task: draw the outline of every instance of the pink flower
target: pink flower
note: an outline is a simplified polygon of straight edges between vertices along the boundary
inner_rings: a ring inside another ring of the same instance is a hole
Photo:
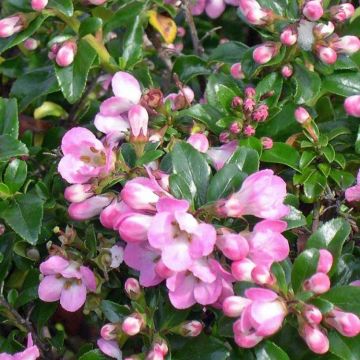
[[[273,140],[271,138],[267,137],[263,137],[261,138],[261,142],[262,144],[264,149],[267,150],[272,148],[273,146]]]
[[[357,184],[347,189],[346,188],[345,195],[346,201],[351,202],[360,201],[360,170],[358,171],[357,180]],[[360,95],[359,98],[360,100]],[[359,108],[360,111],[360,106]],[[360,101],[359,104],[360,105]]]
[[[304,7],[303,10],[303,14],[308,20],[312,21],[316,21],[320,19],[323,15],[324,11],[320,0],[311,0],[307,2],[306,2]]]
[[[263,122],[267,119],[269,114],[268,109],[269,111],[268,105],[264,104],[260,104],[253,112],[252,115],[252,119],[257,122]],[[255,134],[255,131],[254,132]]]
[[[332,19],[338,22],[343,22],[350,18],[354,15],[355,10],[354,6],[350,3],[346,3],[335,6],[331,6],[330,9],[330,14]]]
[[[77,46],[75,41],[73,40],[68,40],[61,44],[59,49],[56,54],[55,60],[57,64],[61,67],[66,67],[72,64],[74,60],[75,56],[77,52]]]
[[[258,64],[264,64],[268,62],[274,57],[277,55],[278,51],[278,47],[276,43],[274,42],[269,41],[267,42],[266,42],[261,45],[257,46],[253,52],[253,60]]]
[[[295,29],[291,27],[287,27],[281,32],[280,39],[280,40],[283,45],[290,46],[294,45],[297,41],[297,33]]]
[[[37,40],[33,38],[29,38],[24,41],[24,46],[27,50],[32,51],[37,49],[39,45],[40,42]]]
[[[349,36],[344,36],[339,38],[335,41],[332,44],[334,50],[339,53],[343,53],[349,55],[351,55],[360,50],[360,40],[357,36],[353,36],[347,35]]]
[[[205,135],[201,133],[195,133],[190,136],[187,141],[190,144],[196,149],[200,152],[205,153],[208,151],[209,147],[209,142],[206,136],[207,135]]]
[[[102,195],[97,195],[89,198],[83,201],[75,203],[71,203],[68,209],[68,212],[71,218],[78,221],[81,221],[89,219],[100,214],[103,209],[112,203],[113,197],[111,194],[104,194]]]
[[[133,336],[139,333],[143,327],[144,325],[144,319],[142,315],[138,313],[135,313],[126,317],[124,320],[122,324],[122,330],[125,334],[129,336]]]
[[[319,354],[323,354],[326,353],[329,349],[329,341],[323,330],[317,325],[310,325],[305,323],[301,331],[301,335],[312,352]]]
[[[191,9],[192,15],[196,15],[194,16],[200,15],[204,12],[206,4],[206,0],[197,0],[190,3],[191,5]]]
[[[129,121],[131,130],[131,133],[134,138],[139,138],[141,137],[146,139],[147,134],[148,130],[148,122],[149,118],[148,114],[146,110],[143,106],[139,105],[134,105],[129,109],[128,116]]]
[[[253,25],[265,25],[271,18],[271,11],[266,10],[262,9],[259,3],[255,0],[240,0],[239,3],[239,8],[241,12],[245,18],[247,22]]]
[[[185,200],[179,200],[167,198],[161,198],[157,204],[157,213],[154,217],[148,233],[148,238],[149,242],[152,247],[161,251],[161,258],[164,264],[170,269],[174,271],[185,271],[192,265],[195,260],[212,253],[216,240],[216,233],[215,229],[212,225],[198,222],[191,214],[187,213],[190,204]]]
[[[23,30],[24,26],[24,21],[21,15],[15,15],[13,16],[7,17],[0,20],[0,38],[6,38],[11,36]]]
[[[200,335],[203,330],[204,326],[201,322],[196,320],[192,320],[192,321],[185,322],[181,324],[180,331],[183,336],[190,337],[195,337]]]
[[[29,332],[27,339],[27,346],[25,350],[11,355],[7,353],[0,353],[0,360],[35,360],[39,358],[40,354],[39,350],[37,346],[33,344],[32,336]]]
[[[320,59],[320,60],[326,64],[332,64],[336,62],[337,58],[337,54],[335,50],[329,47],[322,46],[318,45],[317,47],[316,45],[316,51],[317,55]]]
[[[305,307],[303,313],[304,318],[305,318],[310,325],[319,324],[321,323],[322,319],[322,314],[318,308],[312,305],[305,305]]]
[[[317,272],[304,282],[304,288],[305,290],[314,292],[316,294],[321,294],[325,293],[329,290],[331,286],[329,276],[321,272]]]
[[[245,126],[244,131],[244,135],[248,137],[253,136],[255,133],[256,132],[254,127],[250,125],[246,125],[248,126]]]
[[[124,288],[127,294],[130,299],[135,300],[139,298],[141,294],[141,288],[139,283],[137,279],[133,278],[128,278],[125,283],[124,286]]]
[[[219,141],[222,143],[228,143],[230,139],[230,133],[228,131],[224,131],[220,133],[219,137]]]
[[[74,184],[69,186],[65,189],[64,196],[67,201],[75,203],[81,202],[85,200],[94,195],[94,193],[92,190],[92,185],[88,184]]]
[[[226,316],[231,317],[239,317],[242,313],[246,306],[247,306],[251,304],[251,300],[238,296],[229,296],[224,300],[223,305],[223,311]]]
[[[114,199],[111,204],[104,209],[102,211],[100,215],[100,220],[101,224],[105,227],[113,230],[117,230],[118,228],[117,226],[119,221],[124,217],[122,216],[126,216],[130,213],[134,211],[122,201],[118,201],[118,199]]]
[[[124,255],[124,262],[130,267],[140,272],[140,276],[139,280],[141,285],[145,287],[155,286],[162,282],[165,279],[157,274],[156,270],[156,266],[159,261],[160,252],[155,249],[151,248],[148,244],[144,243],[138,244],[132,243],[128,243],[125,248]]]
[[[313,28],[313,32],[316,37],[321,38],[325,38],[329,36],[334,32],[335,28],[335,27],[333,23],[329,21],[327,24],[321,23],[316,24]]]
[[[289,63],[288,65],[284,65],[281,70],[281,73],[284,78],[288,78],[292,76],[293,72],[293,68]]]
[[[343,311],[334,309],[326,316],[325,321],[327,324],[334,328],[344,336],[348,337],[352,337],[357,336],[360,332],[360,321],[359,317],[352,313],[344,312]]]
[[[118,344],[117,341],[113,340],[107,340],[100,338],[102,339],[98,339],[97,344],[100,350],[106,355],[110,357],[118,360],[122,360],[122,353]]]
[[[298,107],[295,111],[294,115],[296,120],[299,124],[304,124],[311,120],[311,116],[310,115],[306,109],[302,107]]]
[[[54,255],[44,262],[40,264],[40,271],[44,276],[40,283],[38,291],[39,297],[42,300],[46,302],[52,302],[60,300],[61,307],[70,312],[74,312],[80,309],[86,301],[86,295],[88,291],[96,291],[96,281],[94,273],[90,269],[75,262],[56,255]]]
[[[37,11],[41,11],[47,6],[48,2],[48,0],[31,0],[31,6],[33,10]]]
[[[214,19],[218,17],[224,12],[226,5],[224,1],[225,0],[207,0],[206,6],[205,9],[206,14],[211,18]]]
[[[333,257],[331,253],[328,250],[324,249],[320,249],[319,252],[319,259],[317,267],[317,272],[321,272],[326,274],[330,271],[333,264]]]
[[[117,331],[118,327],[114,324],[111,323],[103,325],[100,332],[102,338],[105,340],[113,340],[117,338]]]
[[[111,259],[110,268],[118,268],[123,261],[124,249],[122,246],[115,244],[109,250],[111,255]]]
[[[283,202],[286,196],[286,183],[279,177],[275,175],[272,170],[266,169],[255,173],[246,178],[242,185],[240,190],[232,195],[226,200],[219,201],[219,210],[223,215],[231,217],[241,217],[245,215],[253,215],[262,218],[273,220],[279,219],[288,214],[289,208],[283,204]]]
[[[230,72],[233,78],[238,79],[244,79],[245,77],[245,75],[243,71],[242,72],[242,67],[241,63],[235,63],[231,66],[230,71]]]
[[[115,225],[119,232],[120,237],[125,241],[132,243],[143,242],[148,239],[148,232],[152,223],[153,219],[152,215],[145,214],[133,211],[127,214],[120,217]]]
[[[225,229],[223,229],[222,234],[217,235],[216,245],[221,251],[228,259],[236,261],[237,260],[241,260],[246,257],[249,251],[249,246],[246,238],[239,234],[229,232]]]
[[[194,99],[195,95],[192,89],[188,87],[184,87],[177,93],[171,93],[167,96],[164,98],[164,102],[169,101],[171,105],[171,109],[174,110],[180,110],[189,106]]]
[[[354,95],[347,98],[346,99],[344,103],[344,108],[348,115],[355,117],[360,117],[360,95]],[[360,183],[360,177],[358,174],[358,183]]]
[[[101,141],[97,140],[94,134],[87,129],[79,127],[76,127],[69,130],[64,136],[62,140],[61,148],[64,155],[58,166],[58,171],[65,180],[73,184],[80,184],[88,182],[90,179],[107,174],[111,171],[115,158],[113,152],[105,148]]]
[[[255,97],[256,93],[256,89],[252,86],[247,86],[245,89],[245,97],[247,98],[251,98]]]
[[[241,347],[246,348],[251,348],[258,344],[263,338],[275,334],[281,327],[287,312],[286,306],[276,293],[270,290],[257,288],[250,288],[245,291],[245,298],[240,298],[238,312],[240,312],[240,318],[234,323],[233,328],[236,343]],[[225,299],[224,306],[229,305]]]
[[[238,134],[240,133],[242,129],[240,124],[239,123],[235,121],[236,122],[234,122],[230,125],[229,129],[232,134]]]

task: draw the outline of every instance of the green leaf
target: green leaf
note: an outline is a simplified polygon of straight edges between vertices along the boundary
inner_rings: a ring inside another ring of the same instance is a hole
[[[302,212],[294,207],[289,205],[290,211],[289,213],[284,219],[287,223],[288,224],[287,229],[288,230],[300,227],[306,225],[306,219]]]
[[[42,68],[39,68],[33,71],[27,73],[18,78],[13,84],[11,91],[11,95],[16,97],[19,102],[19,109],[22,110],[26,108],[29,104],[41,96],[55,92],[59,90],[59,87],[55,75],[53,67],[46,67]]]
[[[240,189],[242,183],[246,177],[246,173],[242,172],[237,165],[232,163],[226,165],[215,174],[211,180],[208,190],[207,197],[207,201],[210,202],[218,200],[226,197],[232,193]]]
[[[14,193],[20,189],[24,183],[26,179],[27,175],[27,165],[25,161],[17,159],[13,159],[9,164],[6,169],[4,177],[4,181],[7,186],[8,186],[12,193]]]
[[[299,154],[294,148],[289,145],[283,143],[275,142],[272,148],[263,152],[261,157],[261,161],[266,162],[282,164],[286,165],[296,170],[298,169],[299,158],[300,158]]]
[[[0,135],[8,135],[17,140],[19,129],[17,103],[16,99],[8,99],[0,98]]]
[[[131,312],[128,306],[122,305],[119,304],[109,300],[105,300],[101,301],[101,309],[103,312],[107,320],[114,323],[122,321],[123,319],[131,313]]]
[[[139,158],[136,163],[138,166],[142,166],[151,162],[161,157],[164,153],[162,150],[150,150],[152,151],[147,151],[144,155]]]
[[[226,360],[229,355],[229,350],[225,344],[217,338],[201,334],[199,337],[192,338],[185,342],[181,348],[174,351],[171,356],[172,360],[203,360],[207,359],[216,360]]]
[[[359,300],[360,296],[360,287],[354,286],[340,286],[332,288],[326,293],[320,296],[321,299],[327,300],[344,311],[352,312],[360,316],[360,304]]]
[[[302,153],[299,163],[299,165],[300,169],[307,168],[313,161],[316,157],[316,153],[314,151],[310,151],[306,150]]]
[[[52,8],[58,10],[64,14],[65,15],[70,17],[73,16],[74,9],[72,0],[49,0],[48,6],[46,7]]]
[[[104,360],[108,359],[100,350],[96,349],[97,350],[92,350],[87,352],[81,356],[80,356],[79,360]]]
[[[260,162],[258,153],[256,150],[243,146],[242,146],[236,150],[227,161],[227,164],[235,164],[241,171],[246,173],[249,175],[259,170],[259,162]]]
[[[319,76],[316,72],[312,72],[308,70],[304,65],[296,64],[294,68],[295,70],[294,74],[292,78],[295,82],[296,86],[296,92],[294,97],[296,104],[306,104],[310,105],[315,98],[319,95],[321,87],[321,80]]]
[[[292,268],[291,280],[292,286],[295,293],[301,292],[302,288],[303,282],[316,272],[319,256],[319,251],[316,249],[308,249],[303,252],[295,259],[293,269]]]
[[[257,346],[255,351],[257,360],[290,360],[289,356],[288,356],[284,350],[274,343],[270,341],[266,341]]]
[[[275,263],[272,264],[271,269],[272,274],[275,276],[277,285],[281,291],[285,294],[287,294],[288,288],[287,284],[286,275],[284,269],[280,263],[275,262]]]
[[[123,51],[122,57],[124,60],[127,68],[131,68],[141,59],[143,51],[142,48],[144,28],[143,30],[142,18],[140,14],[139,16],[136,16],[132,24],[129,26],[125,36]]]
[[[43,202],[37,195],[29,194],[21,194],[14,197],[8,207],[3,210],[0,215],[12,229],[26,241],[33,245],[37,243],[41,227],[43,215]]]
[[[101,18],[95,17],[89,17],[82,21],[79,30],[79,34],[82,38],[83,37],[89,34],[92,34],[101,29],[103,22]]]
[[[360,336],[352,337],[353,338],[344,337],[334,330],[333,330],[328,333],[330,344],[330,352],[336,355],[340,358],[344,360],[358,360],[360,352]]]
[[[349,172],[332,168],[330,174],[331,179],[335,181],[336,183],[340,188],[344,189],[350,186],[354,183],[355,179],[355,177]]]
[[[257,84],[256,91],[256,98],[258,102],[264,94],[273,93],[273,95],[267,97],[264,101],[269,107],[276,105],[280,96],[283,84],[283,80],[279,73],[273,72],[266,76]]]
[[[329,92],[335,94],[346,97],[359,94],[360,92],[360,73],[348,72],[344,72],[342,73],[338,73],[330,75],[325,77],[322,83],[322,87],[323,91]]]
[[[4,161],[8,160],[13,157],[21,156],[26,155],[28,154],[28,150],[26,146],[21,142],[8,135],[0,135],[0,161]]]
[[[80,40],[78,44],[78,49],[73,63],[66,67],[60,67],[57,65],[55,65],[55,71],[56,75],[60,88],[68,102],[72,104],[79,100],[85,88],[89,71],[92,64],[95,59],[96,55],[96,51],[84,40]]]
[[[209,59],[211,61],[226,62],[232,64],[238,62],[243,54],[248,48],[248,46],[240,42],[234,41],[230,41],[223,44],[218,45],[215,49],[212,50]]]
[[[326,178],[321,172],[317,171],[313,171],[309,177],[304,181],[304,193],[307,198],[311,201],[313,201],[319,197],[323,192],[325,188],[327,183]]]
[[[315,233],[313,233],[307,241],[306,246],[308,248],[325,249],[329,250],[332,254],[334,258],[334,267],[338,259],[341,254],[342,248],[345,241],[348,237],[351,231],[351,227],[347,221],[341,218],[337,218],[329,221],[320,226]]]
[[[179,174],[187,183],[197,206],[200,206],[205,203],[207,190],[211,173],[210,168],[206,161],[204,156],[189,144],[184,142],[181,142],[176,144],[171,154],[172,158],[173,170],[175,174]]]
[[[177,174],[172,174],[169,179],[169,184],[171,191],[171,192],[176,198],[181,199],[185,199],[191,202],[193,198],[189,185],[183,177]]]
[[[212,72],[207,66],[206,62],[200,58],[194,55],[184,55],[178,57],[175,62],[173,68],[173,72],[179,76],[180,80],[186,83],[196,76],[203,75],[208,75]]]
[[[9,49],[21,43],[29,37],[39,29],[42,24],[49,16],[48,14],[42,14],[37,16],[35,20],[32,21],[26,29],[10,37],[0,39],[0,54]]]

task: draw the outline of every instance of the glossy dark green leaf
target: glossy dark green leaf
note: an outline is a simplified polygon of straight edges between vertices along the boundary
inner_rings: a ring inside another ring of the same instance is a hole
[[[0,98],[0,135],[8,135],[17,140],[19,129],[17,103],[16,99],[8,99]]]
[[[10,159],[10,158],[19,156],[26,155],[28,154],[28,150],[26,146],[21,142],[8,135],[0,135],[0,161],[4,161]]]
[[[197,206],[199,206],[205,203],[208,186],[210,178],[210,168],[206,161],[204,156],[189,144],[184,142],[176,144],[172,152],[172,161],[174,173],[180,175],[187,183]]]
[[[97,17],[89,17],[82,21],[79,30],[79,34],[82,38],[83,37],[88,34],[92,34],[99,30],[102,27],[103,23],[102,19]]]
[[[178,174],[172,174],[169,179],[169,184],[171,192],[176,198],[181,199],[185,199],[189,201],[190,202],[192,202],[193,198],[189,185],[185,179],[181,176]]]
[[[259,101],[263,95],[267,94],[266,100],[262,101],[270,107],[274,106],[277,102],[281,93],[283,82],[283,80],[279,73],[273,72],[266,76],[257,84],[256,89],[256,97]],[[270,96],[268,95],[273,94]]]
[[[241,171],[246,173],[249,175],[259,170],[259,156],[256,150],[244,146],[240,146],[231,156],[226,163],[231,164],[235,164]]]
[[[207,75],[211,73],[211,70],[207,66],[206,62],[200,58],[194,55],[184,55],[178,57],[175,62],[173,68],[173,72],[179,76],[180,80],[186,83],[196,76],[203,75]]]
[[[56,77],[57,77],[60,88],[68,102],[72,104],[79,100],[81,96],[85,89],[86,84],[89,71],[94,60],[96,56],[96,51],[84,40],[80,40],[78,43],[78,49],[74,61],[71,65],[64,67],[55,66]]]
[[[316,249],[308,249],[298,255],[294,262],[294,265],[292,270],[291,279],[292,286],[295,293],[302,292],[302,286],[305,280],[315,273],[317,268],[319,256],[319,251]]]
[[[106,360],[107,358],[100,350],[96,349],[97,350],[92,350],[87,352],[79,357],[79,360]]]
[[[126,316],[130,314],[131,310],[127,306],[119,304],[109,300],[103,300],[101,303],[101,309],[103,312],[107,320],[114,323],[122,321]]]
[[[58,10],[67,16],[71,17],[73,15],[74,9],[72,0],[49,0],[48,7],[51,8]]]
[[[258,346],[255,351],[256,357],[257,360],[290,360],[289,356],[288,356],[284,350],[274,343],[270,341],[265,341]]]
[[[219,199],[225,198],[232,193],[240,189],[242,183],[246,177],[246,173],[242,172],[236,164],[232,163],[226,165],[213,176],[209,185],[207,196],[207,200],[210,202],[215,201]]]
[[[302,212],[294,207],[289,205],[290,211],[289,213],[284,219],[287,223],[288,224],[287,229],[288,230],[306,225],[306,219]]]
[[[360,316],[360,302],[358,301],[360,296],[360,287],[354,286],[339,286],[331,288],[327,293],[320,296],[320,298],[327,300],[344,311],[352,312]]]
[[[301,155],[300,162],[299,160],[299,165],[300,169],[302,169],[308,167],[316,157],[316,153],[313,151],[309,151],[305,150]]]
[[[333,330],[328,333],[330,344],[330,352],[336,355],[340,358],[344,360],[357,360],[360,353],[360,336],[352,337],[352,338],[341,336],[337,331]]]
[[[144,30],[143,28],[142,19],[141,15],[135,17],[133,23],[127,29],[125,37],[122,57],[125,62],[127,68],[131,68],[141,59],[143,50],[142,51],[143,34]]]
[[[25,161],[17,159],[13,159],[9,164],[6,169],[4,176],[4,181],[7,186],[8,186],[12,193],[14,193],[20,189],[24,183],[26,179],[27,175],[27,164]]]
[[[322,86],[323,91],[325,91],[342,96],[347,97],[352,95],[356,95],[360,93],[360,73],[348,72],[344,72],[342,73],[338,73],[331,75],[325,77],[323,81]]]
[[[282,164],[286,165],[296,170],[298,169],[299,160],[300,158],[299,154],[296,149],[284,143],[278,143],[274,143],[272,148],[263,152],[261,157],[261,161],[266,162]]]
[[[340,188],[344,189],[350,186],[354,183],[355,179],[355,178],[352,173],[348,172],[349,171],[340,170],[333,168],[332,167],[330,174],[330,176]]]
[[[304,66],[297,63],[294,68],[295,69],[294,74],[292,78],[295,82],[296,86],[296,92],[294,96],[295,102],[298,104],[311,104],[314,99],[319,95],[321,87],[321,79],[317,73],[309,70]]]
[[[209,60],[213,61],[226,62],[232,64],[240,61],[241,57],[248,48],[248,46],[240,42],[234,41],[230,41],[223,44],[221,44],[211,51],[210,55]]]
[[[29,193],[27,194],[21,194],[14,197],[8,207],[0,213],[0,215],[5,221],[18,235],[31,244],[36,244],[39,236],[43,215],[43,201],[35,195]]]
[[[323,192],[325,188],[327,183],[326,178],[322,173],[318,171],[314,171],[304,182],[304,193],[307,198],[312,201],[318,198]]]

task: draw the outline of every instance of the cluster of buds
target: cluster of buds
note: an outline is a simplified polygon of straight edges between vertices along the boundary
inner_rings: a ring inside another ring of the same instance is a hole
[[[62,67],[66,67],[72,64],[75,58],[77,51],[77,45],[75,41],[76,40],[67,40],[61,43],[54,43],[51,47],[48,56],[50,60],[55,60],[58,66]]]

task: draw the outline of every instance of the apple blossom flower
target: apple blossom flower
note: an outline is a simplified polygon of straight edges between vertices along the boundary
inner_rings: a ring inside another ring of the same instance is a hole
[[[336,41],[332,42],[332,46],[334,50],[338,53],[343,53],[349,55],[351,55],[356,52],[360,50],[360,40],[357,36],[353,36],[349,35],[348,36],[344,36],[337,39]]]
[[[251,98],[255,97],[256,93],[256,89],[252,86],[247,86],[245,89],[245,97],[247,98]]]
[[[360,320],[358,316],[352,313],[346,312],[339,310],[335,309],[326,315],[325,320],[326,323],[335,329],[344,336],[348,337],[352,337],[357,336],[360,332]]]
[[[225,315],[229,317],[239,317],[245,308],[247,306],[251,304],[251,300],[240,296],[229,296],[224,300],[223,304],[223,308],[222,308]]]
[[[268,41],[264,43],[263,44],[256,47],[253,52],[253,60],[258,64],[264,64],[270,61],[271,59],[277,55],[278,51],[278,46],[275,42],[269,41]]]
[[[338,22],[343,22],[347,20],[353,16],[355,11],[355,10],[354,6],[350,3],[343,3],[343,4],[332,6],[330,8],[330,14],[332,19]]]
[[[317,325],[310,325],[305,323],[302,328],[300,332],[300,334],[304,339],[311,351],[318,354],[322,354],[326,353],[329,349],[329,340],[322,329]]]
[[[33,10],[37,11],[41,11],[47,6],[48,2],[48,0],[31,0],[31,6]]]
[[[122,360],[122,353],[120,349],[119,344],[114,340],[106,340],[102,338],[101,338],[97,340],[97,344],[100,350],[106,355],[114,359],[118,360]]]
[[[105,340],[115,340],[117,337],[118,326],[114,324],[110,323],[103,325],[100,331],[100,333],[101,337]]]
[[[95,276],[91,269],[76,262],[71,260],[69,260],[57,255],[52,256],[44,262],[40,264],[40,271],[44,276],[40,283],[38,291],[39,297],[42,300],[46,302],[52,302],[60,300],[61,307],[70,312],[74,312],[80,309],[86,301],[86,296],[87,292],[96,290],[96,281]]]
[[[161,251],[161,258],[164,264],[170,269],[174,271],[185,271],[193,264],[195,260],[212,253],[216,240],[216,233],[215,229],[212,225],[198,222],[192,215],[187,212],[189,208],[189,203],[185,200],[181,200],[166,198],[161,198],[156,205],[157,211],[154,217],[148,232],[148,238],[149,242],[152,247]]]
[[[313,28],[313,32],[316,37],[319,38],[325,38],[329,36],[334,33],[335,27],[334,25],[330,20],[327,24],[321,23],[316,24]]]
[[[310,305],[306,304],[303,311],[303,315],[304,317],[310,325],[319,324],[321,323],[323,317],[321,312],[318,308],[313,305]]]
[[[241,217],[245,215],[253,215],[262,218],[273,220],[279,219],[288,214],[289,209],[283,202],[286,196],[286,183],[279,177],[275,175],[272,170],[268,169],[256,172],[245,179],[239,191],[233,194],[226,200],[220,200],[218,204],[218,209],[222,215],[232,217]]]
[[[246,238],[239,234],[229,232],[227,229],[223,229],[219,235],[219,232],[216,241],[216,245],[220,250],[228,259],[236,261],[237,260],[241,260],[246,257],[249,251],[249,246]]]
[[[79,221],[86,220],[98,215],[99,215],[104,208],[111,204],[113,198],[112,194],[105,194],[101,195],[97,195],[89,198],[80,202],[71,203],[68,209],[69,216],[73,219]]]
[[[321,272],[317,272],[304,282],[304,288],[305,290],[314,292],[316,294],[321,294],[325,293],[329,290],[331,286],[329,276]]]
[[[236,121],[234,122],[230,125],[229,129],[232,134],[239,134],[241,132],[242,128],[240,123]]]
[[[0,20],[0,38],[6,38],[11,36],[23,30],[25,22],[24,21],[23,16],[19,15],[12,15],[14,16],[7,17]]]
[[[354,95],[347,98],[346,99],[344,103],[344,107],[347,114],[354,117],[360,117],[360,95]],[[358,179],[358,183],[360,183],[359,178]]]
[[[60,161],[58,168],[60,175],[67,181],[72,184],[83,184],[95,177],[106,175],[112,170],[115,158],[113,152],[106,148],[101,141],[98,140],[92,132],[85,128],[76,127],[69,130],[63,137],[61,145],[61,149],[64,155]]]
[[[224,1],[225,0],[207,0],[206,6],[205,9],[206,14],[211,18],[214,19],[218,17],[224,12],[226,5]]]
[[[107,0],[88,0],[89,2],[90,3],[94,5],[101,5],[105,3],[106,3]]]
[[[205,135],[201,133],[194,133],[196,134],[192,134],[187,140],[187,143],[191,144],[194,148],[200,152],[205,153],[208,151],[209,147],[209,142],[206,136],[207,135]]]
[[[353,186],[346,189],[345,193],[345,197],[346,201],[351,202],[360,201],[360,171],[359,169],[357,176],[357,184]],[[359,98],[360,100],[360,95]],[[360,105],[360,102],[359,103]],[[360,110],[360,107],[359,108]]]
[[[130,243],[145,242],[148,238],[148,232],[153,221],[153,216],[148,214],[144,214],[136,211],[132,211],[120,217],[115,225],[117,229],[122,240]]]
[[[262,8],[259,3],[255,0],[240,0],[239,3],[239,9],[242,14],[247,22],[253,25],[264,25],[269,22],[272,18],[272,14],[271,10],[265,9]]]
[[[139,105],[133,105],[129,110],[128,115],[128,119],[130,124],[131,132],[132,137],[136,140],[143,139],[146,141],[148,130],[148,122],[149,118],[148,114],[146,110],[143,106]]]
[[[73,40],[67,40],[61,44],[56,54],[55,60],[58,66],[62,67],[66,67],[72,64],[74,60],[75,56],[77,52],[77,46],[75,41]]]
[[[230,133],[228,131],[224,131],[220,133],[219,137],[219,141],[222,143],[228,143],[230,139]]]
[[[336,62],[337,58],[337,54],[335,50],[333,48],[325,46],[317,45],[316,48],[316,53],[320,60],[326,64],[330,64],[330,65]]]
[[[288,26],[281,32],[280,36],[280,40],[283,45],[290,46],[294,45],[297,41],[297,32],[295,28],[290,26]]]
[[[233,78],[238,79],[244,79],[245,77],[245,75],[243,71],[242,72],[242,67],[241,63],[235,63],[231,66],[230,70],[230,74],[231,74]]]
[[[26,349],[20,352],[13,354],[4,353],[0,353],[0,360],[35,360],[39,358],[40,357],[40,353],[38,347],[34,345],[31,333],[29,333],[27,337],[27,345]]]
[[[240,96],[236,96],[232,98],[231,107],[233,108],[237,108],[242,106],[244,102],[242,98]]]
[[[75,203],[81,202],[85,200],[94,195],[94,193],[92,190],[92,185],[90,184],[74,184],[69,186],[65,189],[64,196],[67,201]]]
[[[189,106],[194,99],[195,95],[192,89],[188,87],[184,87],[177,93],[171,93],[164,98],[164,102],[169,101],[171,106],[172,111],[173,110],[180,110]]]
[[[311,0],[306,2],[304,7],[303,10],[303,14],[308,20],[312,21],[316,21],[320,19],[323,15],[324,11],[320,0]]]
[[[145,323],[144,319],[142,315],[138,313],[135,313],[131,315],[126,317],[122,323],[121,328],[122,326],[122,330],[126,335],[131,336],[137,335],[142,329],[144,327]]]

